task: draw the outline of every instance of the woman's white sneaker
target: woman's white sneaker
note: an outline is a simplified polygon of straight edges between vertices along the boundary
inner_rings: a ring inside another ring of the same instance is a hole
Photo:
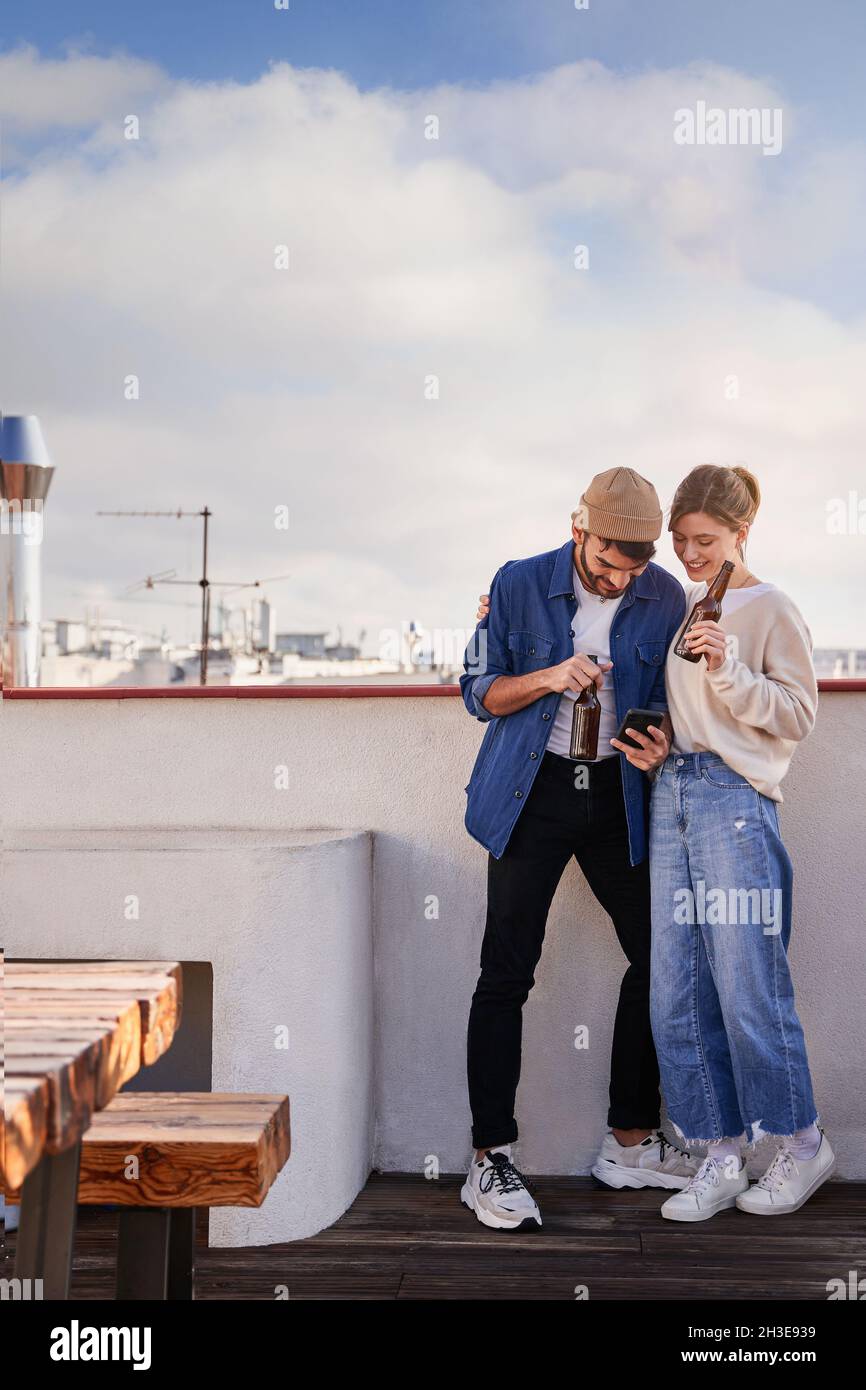
[[[797,1211],[831,1175],[835,1167],[835,1154],[823,1130],[821,1143],[815,1156],[810,1159],[797,1159],[781,1142],[771,1163],[760,1179],[738,1198],[736,1204],[739,1209],[753,1214],[772,1215]]]
[[[707,1157],[682,1191],[676,1193],[664,1202],[661,1208],[662,1217],[673,1220],[691,1222],[709,1219],[719,1211],[738,1205],[738,1197],[748,1189],[749,1183],[744,1164],[737,1172],[729,1162],[721,1164],[711,1157]]]
[[[652,1187],[676,1190],[683,1189],[700,1166],[700,1161],[689,1153],[669,1143],[660,1130],[636,1145],[621,1146],[611,1131],[607,1131],[591,1174],[600,1182],[615,1189]]]
[[[510,1144],[497,1146],[486,1152],[481,1160],[473,1156],[468,1175],[460,1194],[462,1202],[474,1211],[480,1222],[494,1229],[519,1230],[531,1230],[540,1228],[542,1224],[539,1208],[529,1189],[525,1179],[512,1162]]]

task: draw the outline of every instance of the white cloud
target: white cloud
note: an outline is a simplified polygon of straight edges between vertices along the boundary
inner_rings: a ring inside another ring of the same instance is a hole
[[[212,506],[215,562],[230,576],[297,575],[276,594],[282,625],[378,629],[414,617],[432,627],[469,624],[478,592],[501,561],[562,543],[581,488],[593,472],[621,461],[653,477],[666,504],[684,471],[706,458],[754,465],[768,497],[755,532],[754,557],[801,602],[820,641],[853,640],[863,631],[856,589],[864,542],[825,535],[825,499],[866,485],[862,466],[864,327],[758,281],[761,270],[831,253],[850,235],[833,210],[845,163],[797,145],[795,113],[786,114],[786,151],[773,161],[753,149],[683,149],[672,142],[673,111],[701,95],[724,106],[779,103],[772,87],[715,67],[623,77],[590,62],[482,90],[442,87],[423,93],[360,92],[339,73],[276,66],[251,85],[179,83],[132,59],[44,61],[28,48],[3,59],[18,89],[65,91],[49,108],[68,128],[12,179],[5,196],[5,408],[39,412],[59,469],[48,508],[49,611],[65,608],[64,582],[104,579],[110,590],[174,562],[169,536],[92,518],[98,506]],[[802,206],[803,240],[793,249],[781,223]],[[269,521],[277,503],[288,503],[293,524],[286,540]],[[125,141],[118,112],[140,114],[141,140]],[[572,247],[590,244],[591,270],[572,269]],[[273,269],[274,246],[289,245],[291,270]],[[140,377],[141,400],[123,400],[123,378]],[[424,118],[439,116],[440,141],[424,140]],[[424,378],[440,377],[440,400],[424,399]],[[739,400],[725,399],[724,380],[739,377]]]
[[[43,59],[33,45],[22,45],[0,55],[0,118],[8,135],[39,132],[52,128],[83,128],[103,119],[121,118],[141,101],[148,101],[172,85],[159,67],[124,54],[104,57],[71,47],[62,59]]]

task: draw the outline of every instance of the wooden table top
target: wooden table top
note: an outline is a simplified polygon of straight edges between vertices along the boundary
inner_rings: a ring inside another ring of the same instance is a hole
[[[91,1119],[142,1066],[151,1065],[170,1048],[182,1016],[182,968],[178,962],[111,961],[54,963],[9,961],[3,962],[2,996],[5,1075],[3,1117],[0,1138],[4,1187],[17,1189],[45,1153],[56,1154],[72,1146],[90,1126]]]

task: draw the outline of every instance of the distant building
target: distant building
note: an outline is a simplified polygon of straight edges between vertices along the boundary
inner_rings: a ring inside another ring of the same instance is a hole
[[[825,679],[866,679],[866,649],[836,648],[817,648],[812,652],[817,677]]]
[[[276,633],[275,650],[277,654],[292,654],[300,656],[324,659],[327,655],[325,645],[326,632],[314,633]]]
[[[57,619],[55,624],[56,644],[58,653],[65,655],[89,649],[90,644],[90,632],[87,624],[81,621]],[[51,625],[43,624],[43,632]]]
[[[112,661],[136,660],[141,644],[140,635],[118,620],[104,619],[96,622],[75,620],[56,619],[44,621],[41,625],[43,652],[46,656],[63,657],[83,654]]]
[[[261,599],[253,606],[252,617],[252,631],[251,635],[252,647],[255,652],[274,652],[276,637],[276,609],[267,599]]]

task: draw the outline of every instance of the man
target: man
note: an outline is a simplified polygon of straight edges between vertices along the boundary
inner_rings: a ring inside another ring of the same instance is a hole
[[[466,651],[461,689],[468,711],[488,724],[467,789],[466,828],[489,851],[487,915],[478,981],[470,1009],[467,1062],[474,1156],[460,1197],[487,1226],[509,1229],[540,1227],[539,1209],[511,1155],[518,1132],[513,1110],[520,1071],[522,1007],[534,982],[550,905],[567,862],[574,854],[594,894],[610,916],[629,965],[622,982],[613,1035],[608,1126],[593,1174],[608,1186],[683,1188],[698,1165],[660,1134],[659,1071],[649,1022],[650,896],[647,856],[648,774],[663,762],[670,748],[663,665],[668,647],[684,618],[685,600],[680,584],[651,560],[662,528],[662,511],[653,485],[628,468],[614,468],[593,478],[572,518],[572,537],[558,549],[501,566],[492,582],[488,609]],[[602,706],[597,759],[589,764],[568,757],[574,698],[594,683]],[[629,708],[658,710],[659,726],[636,738],[637,750],[616,740],[615,735]]]

